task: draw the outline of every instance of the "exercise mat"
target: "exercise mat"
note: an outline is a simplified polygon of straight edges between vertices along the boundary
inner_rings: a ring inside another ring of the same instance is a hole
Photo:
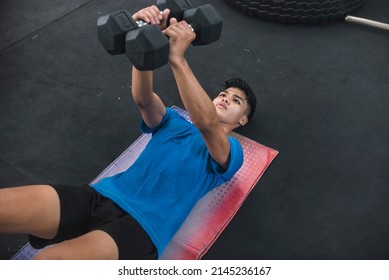
[[[269,165],[277,155],[278,151],[265,146],[237,133],[232,132],[231,136],[237,138],[243,147],[244,159],[243,165],[231,180],[219,186],[206,194],[195,206],[185,221],[163,252],[159,255],[159,259],[178,259],[182,260],[201,259],[220,235],[239,209],[250,192],[255,186]],[[91,183],[95,183],[106,177],[125,171],[138,157],[145,147],[151,138],[151,134],[143,134],[133,143],[113,162],[100,174]],[[38,251],[28,243],[11,259],[31,259]],[[176,106],[171,107],[178,112],[188,120],[190,119],[186,111]]]

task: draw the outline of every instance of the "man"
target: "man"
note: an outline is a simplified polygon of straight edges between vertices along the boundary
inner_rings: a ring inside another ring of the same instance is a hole
[[[152,139],[137,160],[127,171],[105,179],[91,186],[35,185],[0,190],[0,232],[29,234],[30,243],[35,247],[40,248],[51,245],[36,255],[35,259],[155,259],[163,250],[198,200],[211,189],[232,178],[243,162],[243,151],[238,141],[227,134],[237,127],[245,125],[255,109],[255,98],[250,88],[243,80],[235,79],[227,81],[225,89],[212,102],[193,74],[184,56],[186,50],[195,37],[194,33],[185,21],[179,22],[173,18],[165,30],[169,9],[160,14],[157,7],[153,6],[141,10],[134,15],[134,19],[160,25],[164,32],[170,39],[169,60],[183,103],[193,122],[189,123],[176,112],[165,106],[157,94],[153,92],[153,75],[152,71],[142,72],[132,68],[132,92],[133,98],[140,111],[143,120],[141,126],[143,132],[152,133]]]

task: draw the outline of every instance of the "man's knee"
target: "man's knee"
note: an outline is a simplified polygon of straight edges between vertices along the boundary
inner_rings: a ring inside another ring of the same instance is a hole
[[[0,232],[13,233],[28,233],[42,237],[49,238],[55,234],[58,227],[60,216],[60,204],[58,195],[52,187],[47,185],[36,185],[34,186],[28,186],[0,189]]]
[[[72,240],[67,240],[51,245],[49,245],[42,250],[37,253],[33,258],[35,260],[75,260],[80,259],[77,250],[72,246],[73,242]]]
[[[33,260],[64,260],[71,259],[71,257],[66,255],[61,249],[60,251],[60,246],[54,245],[49,247],[48,247],[38,252],[33,258]]]

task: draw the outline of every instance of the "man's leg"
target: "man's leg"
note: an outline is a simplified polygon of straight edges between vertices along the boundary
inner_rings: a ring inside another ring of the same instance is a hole
[[[58,229],[60,218],[60,204],[57,192],[50,185],[35,185],[33,186],[29,186],[0,189],[0,233],[21,233],[32,234],[39,237],[48,239],[53,238],[56,234]]]
[[[39,252],[34,258],[38,260],[87,260],[117,260],[119,256],[118,248],[112,237],[107,233],[101,230],[95,230],[76,238],[53,245]]]
[[[52,187],[48,185],[35,185],[33,186],[28,186],[0,189],[0,233],[24,233],[33,235],[41,238],[48,239],[54,238],[57,233],[60,221],[60,202],[57,191]],[[76,238],[50,246],[40,252],[35,259],[118,259],[119,254],[117,245],[110,235],[103,231],[99,230],[95,230]]]

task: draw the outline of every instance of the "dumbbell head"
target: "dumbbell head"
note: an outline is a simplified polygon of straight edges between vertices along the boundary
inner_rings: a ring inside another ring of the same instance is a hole
[[[98,37],[99,41],[107,52],[111,54],[120,54],[125,53],[125,37],[127,32],[138,28],[137,23],[133,19],[130,13],[126,10],[122,10],[117,12],[106,15],[99,18],[97,23]]]
[[[192,45],[206,45],[212,43],[216,41],[220,38],[221,34],[223,21],[221,17],[213,6],[209,4],[207,4],[196,8],[192,8],[184,11],[183,15],[183,19],[187,21],[192,27],[196,33],[196,39],[192,43]]]
[[[126,54],[128,58],[137,69],[142,71],[149,70],[153,70],[158,68],[168,63],[169,51],[169,42],[166,36],[160,30],[159,26],[155,25],[150,25],[134,30],[128,32],[126,36],[125,42],[126,46]]]
[[[189,0],[157,0],[156,6],[162,11],[168,8],[170,11],[169,18],[168,20],[173,17],[180,21],[183,19],[183,12],[188,9],[192,6]]]

